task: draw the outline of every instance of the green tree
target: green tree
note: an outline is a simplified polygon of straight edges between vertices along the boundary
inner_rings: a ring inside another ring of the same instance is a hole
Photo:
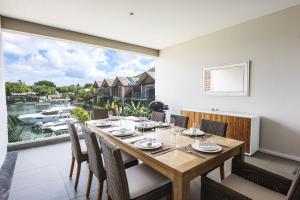
[[[43,86],[44,85],[50,87],[56,88],[56,86],[53,82],[45,80],[43,80],[41,81],[35,82],[34,85],[37,86]]]
[[[37,93],[37,95],[41,96],[50,95],[54,94],[56,90],[54,87],[50,87],[46,85],[38,85],[33,87],[33,91]]]
[[[60,93],[68,93],[69,91],[69,86],[63,86],[61,87],[57,87],[56,90]]]
[[[93,87],[93,84],[89,83],[86,83],[83,88],[88,88],[89,89]]]
[[[86,104],[90,103],[93,97],[93,92],[92,94],[91,90],[87,89],[80,89],[78,93],[80,99]]]
[[[26,93],[31,92],[31,89],[26,85],[22,83],[18,82],[6,82],[5,85],[6,91],[6,95],[9,96],[13,94],[14,93]]]

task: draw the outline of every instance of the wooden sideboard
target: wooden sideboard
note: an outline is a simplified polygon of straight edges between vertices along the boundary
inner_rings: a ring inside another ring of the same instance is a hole
[[[239,140],[245,142],[245,151],[247,155],[251,155],[255,153],[259,148],[259,137],[260,117],[256,115],[237,113],[226,112],[204,111],[200,111],[190,110],[186,109],[181,111],[181,115],[190,117],[189,118],[188,128],[192,127],[193,123],[199,126],[201,119],[224,122],[228,124],[227,130],[226,137]]]

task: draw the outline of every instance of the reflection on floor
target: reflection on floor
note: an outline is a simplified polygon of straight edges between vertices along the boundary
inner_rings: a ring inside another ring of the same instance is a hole
[[[19,152],[11,188],[9,200],[14,200],[26,199],[35,200],[48,200],[52,199],[65,200],[74,199],[79,200],[86,199],[85,194],[88,172],[88,168],[86,164],[83,164],[77,192],[74,189],[74,179],[69,179],[68,175],[69,171],[71,154],[69,142],[59,144],[35,148],[19,151]],[[246,161],[253,164],[286,177],[292,177],[292,173],[297,166],[297,162],[272,156],[261,153],[257,153],[251,157],[246,157]],[[92,186],[90,199],[96,199],[97,189],[97,181],[95,177]],[[215,180],[219,180],[219,171],[216,170],[208,175]],[[225,162],[226,175],[230,174],[230,162]]]

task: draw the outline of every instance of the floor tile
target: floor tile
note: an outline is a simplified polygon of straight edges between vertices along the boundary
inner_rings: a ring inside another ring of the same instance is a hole
[[[70,199],[62,179],[59,179],[55,181],[45,181],[34,187],[27,189],[19,191],[11,192],[10,195],[9,200],[66,200]]]
[[[38,168],[36,169],[28,170],[14,174],[11,187],[11,192],[27,189],[34,186],[39,185],[48,181],[52,181],[57,179],[61,179],[61,177],[59,173],[57,168],[53,165],[50,165],[50,166]]]
[[[70,197],[70,198],[74,198],[78,197],[83,196],[86,194],[86,190],[88,178],[88,166],[86,165],[82,165],[82,167],[79,181],[77,190],[75,191],[74,187],[75,183],[75,177],[76,171],[74,171],[73,178],[71,179],[68,177],[63,178],[63,180],[67,190]],[[91,192],[97,190],[98,186],[98,180],[94,175],[91,188]]]

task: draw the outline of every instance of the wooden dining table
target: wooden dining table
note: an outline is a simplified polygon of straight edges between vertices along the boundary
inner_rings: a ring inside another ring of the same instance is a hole
[[[151,131],[136,131],[132,137],[116,137],[111,134],[112,130],[119,128],[123,128],[135,130],[135,127],[140,123],[124,118],[123,119],[113,122],[111,127],[100,127],[95,124],[96,121],[89,121],[85,124],[98,135],[108,140],[116,145],[124,151],[140,160],[167,177],[172,181],[173,193],[173,200],[188,200],[190,193],[190,181],[199,176],[203,175],[219,166],[227,160],[233,157],[237,157],[240,159],[244,159],[244,142],[232,139],[207,134],[203,137],[192,137],[184,134],[174,135],[175,131],[179,131],[179,128],[168,128],[156,128]],[[222,147],[222,151],[214,154],[191,151],[190,144],[198,141],[199,140],[204,140],[214,142]],[[162,142],[166,149],[159,152],[159,150],[143,150],[136,147],[134,143],[145,137],[149,137],[157,139]],[[175,137],[177,137],[177,144],[180,147],[174,147]]]

